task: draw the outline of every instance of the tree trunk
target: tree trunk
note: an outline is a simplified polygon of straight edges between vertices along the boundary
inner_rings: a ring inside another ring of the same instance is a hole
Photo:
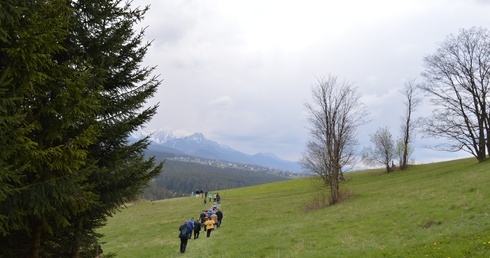
[[[339,170],[338,168],[334,168],[332,172],[332,179],[330,183],[331,187],[331,203],[332,205],[337,203],[340,199],[339,184]]]
[[[486,148],[487,146],[485,138],[486,129],[484,125],[485,125],[485,122],[483,118],[479,118],[479,120],[478,124],[480,129],[479,130],[479,136],[478,140],[479,150],[479,159],[478,157],[479,162],[482,162],[486,160]]]
[[[33,258],[37,258],[40,257],[41,243],[42,224],[40,220],[36,218],[36,219],[33,220],[32,227],[32,236],[31,249],[29,257]]]
[[[75,226],[74,239],[72,248],[72,252],[71,257],[74,258],[79,258],[80,254],[80,250],[82,238],[83,228],[83,218],[81,217],[77,217],[79,218],[76,218]]]
[[[490,126],[488,122],[485,123],[486,131],[486,154],[489,154],[490,156]]]
[[[403,148],[404,147],[403,153],[402,164],[400,165],[400,169],[403,170],[407,168],[408,158],[408,142],[406,141],[405,140]]]

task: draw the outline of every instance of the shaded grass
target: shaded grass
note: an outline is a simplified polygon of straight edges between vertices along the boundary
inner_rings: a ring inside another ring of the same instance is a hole
[[[408,170],[387,174],[382,170],[369,170],[346,174],[348,181],[341,186],[351,198],[336,205],[318,209],[307,206],[317,203],[321,207],[321,200],[327,198],[326,189],[321,189],[310,179],[298,179],[263,185],[219,191],[223,199],[222,209],[224,214],[223,226],[212,233],[211,239],[202,235],[198,240],[190,240],[186,257],[361,257],[490,257],[490,207],[488,201],[490,194],[490,163],[477,163],[473,158],[439,163],[412,166]],[[193,196],[154,202],[142,202],[129,206],[109,220],[107,226],[99,231],[105,235],[104,252],[115,252],[120,257],[179,257],[177,230],[183,219],[198,216],[203,207],[202,200]]]

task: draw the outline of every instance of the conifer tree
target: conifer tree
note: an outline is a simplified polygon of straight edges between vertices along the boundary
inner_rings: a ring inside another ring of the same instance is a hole
[[[88,159],[88,147],[95,142],[98,130],[95,118],[99,108],[99,93],[88,87],[91,75],[90,67],[76,60],[59,58],[67,51],[61,44],[67,38],[71,10],[64,0],[43,1],[25,0],[10,0],[1,2],[2,7],[0,41],[0,70],[2,102],[7,105],[0,113],[4,119],[1,142],[9,145],[2,145],[1,170],[0,182],[6,186],[6,193],[0,200],[0,213],[2,218],[0,226],[0,257],[31,257],[48,256],[43,247],[44,239],[58,229],[67,225],[71,216],[87,208],[88,201],[78,201],[92,195],[83,183],[90,170]]]
[[[161,171],[163,164],[156,165],[153,158],[145,158],[144,152],[149,142],[145,139],[132,143],[128,142],[128,136],[149,121],[155,113],[158,106],[144,107],[146,101],[154,95],[160,82],[153,74],[154,67],[140,67],[150,43],[143,43],[144,30],[137,32],[133,28],[135,24],[141,21],[148,8],[131,8],[130,3],[117,0],[82,0],[71,3],[75,11],[73,31],[70,46],[75,48],[71,51],[84,60],[90,60],[96,80],[94,84],[102,86],[100,100],[102,107],[96,119],[100,122],[101,134],[96,143],[90,146],[89,158],[96,163],[97,169],[90,174],[86,182],[97,197],[97,202],[86,211],[76,214],[71,221],[71,229],[67,228],[60,236],[61,241],[67,234],[73,238],[64,240],[63,246],[71,246],[70,250],[65,250],[71,257],[92,256],[92,249],[98,245],[98,236],[94,230],[105,224],[107,216],[117,211],[125,202],[135,199],[147,182]]]
[[[149,180],[159,173],[163,164],[155,164],[153,158],[145,158],[144,151],[149,143],[147,138],[133,143],[128,142],[128,136],[151,119],[158,106],[144,107],[146,100],[154,95],[160,82],[153,74],[154,67],[140,67],[150,43],[143,43],[143,31],[135,32],[132,27],[142,19],[149,7],[131,9],[130,4],[117,0],[48,1],[22,0],[9,0],[1,2],[0,15],[0,102],[6,106],[0,107],[0,126],[2,130],[0,166],[0,256],[11,257],[94,257],[93,247],[98,245],[99,235],[94,231],[105,223],[106,217],[117,211],[124,203],[135,198]]]

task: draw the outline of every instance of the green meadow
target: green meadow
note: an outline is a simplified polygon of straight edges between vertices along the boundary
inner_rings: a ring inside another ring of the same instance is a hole
[[[346,173],[347,180],[341,186],[347,199],[337,205],[324,207],[323,203],[328,197],[328,190],[312,178],[304,178],[250,187],[218,191],[222,197],[221,209],[224,214],[222,227],[212,232],[211,237],[207,239],[203,231],[197,240],[190,239],[185,254],[179,252],[178,228],[184,219],[197,218],[204,207],[201,198],[185,197],[152,202],[144,201],[128,205],[108,220],[107,225],[98,231],[106,236],[102,237],[104,255],[114,253],[119,257],[277,257],[490,257],[490,162],[480,164],[473,158],[413,166],[405,171],[398,171],[388,174],[382,169]]]

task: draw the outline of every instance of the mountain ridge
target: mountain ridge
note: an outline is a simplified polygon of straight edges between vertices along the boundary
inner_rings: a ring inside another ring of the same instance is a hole
[[[278,157],[274,153],[268,152],[259,152],[252,155],[241,152],[230,147],[208,139],[202,133],[198,132],[190,134],[186,134],[180,131],[176,131],[161,129],[149,131],[141,130],[130,136],[135,139],[140,139],[144,137],[148,137],[154,150],[160,149],[164,152],[170,152],[174,154],[184,154],[201,158],[224,161],[261,166],[269,168],[284,170],[298,173],[302,171],[300,163],[284,160]]]

